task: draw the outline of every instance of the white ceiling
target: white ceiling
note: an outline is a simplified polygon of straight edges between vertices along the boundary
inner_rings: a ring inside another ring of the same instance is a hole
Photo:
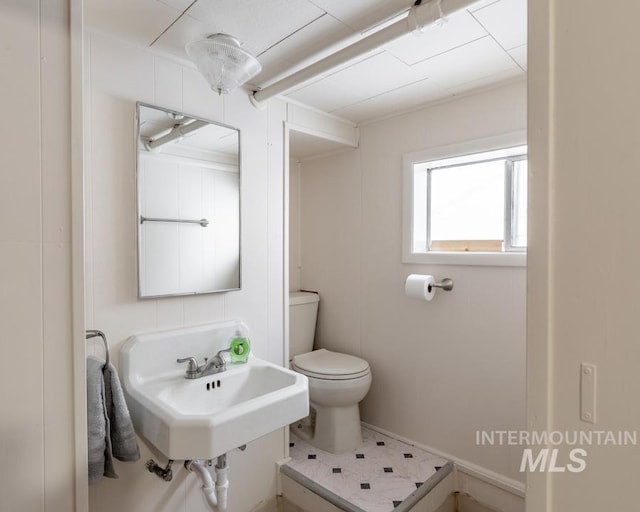
[[[410,109],[480,88],[525,77],[527,63],[526,0],[480,0],[467,9],[448,17],[443,23],[430,26],[420,34],[410,34],[290,90],[284,96],[358,123]],[[231,34],[244,42],[244,47],[259,58],[264,70],[251,81],[254,87],[264,87],[282,76],[363,37],[368,31],[406,11],[414,1],[397,0],[85,0],[87,25],[185,59],[185,43],[219,32]]]

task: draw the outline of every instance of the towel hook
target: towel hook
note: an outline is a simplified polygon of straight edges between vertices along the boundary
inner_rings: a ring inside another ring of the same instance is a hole
[[[109,349],[107,340],[105,335],[102,331],[96,330],[86,330],[86,340],[93,339],[91,338],[99,337],[102,339],[105,349],[105,363],[104,368],[109,364]]]

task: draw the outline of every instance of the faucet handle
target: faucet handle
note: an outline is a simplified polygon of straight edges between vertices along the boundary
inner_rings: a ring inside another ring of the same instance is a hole
[[[227,349],[222,349],[217,352],[213,359],[218,367],[222,368],[222,371],[226,371],[227,361],[224,355],[230,353],[231,349],[229,348],[225,348]]]
[[[188,375],[191,374],[196,374],[198,369],[198,363],[195,357],[191,356],[192,357],[180,358],[175,361],[178,363],[188,363],[188,366],[186,371]]]

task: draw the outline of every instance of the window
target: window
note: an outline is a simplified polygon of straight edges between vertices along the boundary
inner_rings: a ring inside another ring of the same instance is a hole
[[[405,210],[410,203],[410,211],[405,213],[405,262],[511,265],[523,265],[526,259],[527,231],[527,147],[520,145],[504,149],[467,153],[460,156],[453,156],[430,158],[428,154],[417,154],[405,156],[405,193],[409,192],[409,201],[405,200]]]

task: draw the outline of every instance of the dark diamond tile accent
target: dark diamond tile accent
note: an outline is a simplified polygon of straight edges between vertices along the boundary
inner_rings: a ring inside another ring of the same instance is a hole
[[[403,501],[399,501],[395,500],[393,502],[393,506],[394,508],[399,506],[402,502]]]
[[[368,490],[371,489],[370,484],[368,483],[361,483],[360,486],[360,488],[364,490]]]
[[[404,453],[404,458],[413,458],[413,454],[411,453]]]
[[[425,482],[415,482],[415,484],[416,488],[420,488],[423,484]]]
[[[443,466],[434,466],[436,471],[439,471],[442,467]]]
[[[295,445],[295,443],[294,442],[290,442],[289,445],[289,447],[294,447]]]
[[[387,473],[393,473],[393,468],[389,467],[384,467],[384,472]]]
[[[332,473],[337,474],[342,473],[342,469],[338,467],[334,468],[332,468]]]
[[[316,459],[316,454],[308,454],[308,459]]]
[[[358,459],[363,459],[365,458],[364,454],[357,453],[356,455],[355,453],[355,457]]]
[[[378,446],[385,446],[385,442],[383,441],[377,441],[376,444]]]

